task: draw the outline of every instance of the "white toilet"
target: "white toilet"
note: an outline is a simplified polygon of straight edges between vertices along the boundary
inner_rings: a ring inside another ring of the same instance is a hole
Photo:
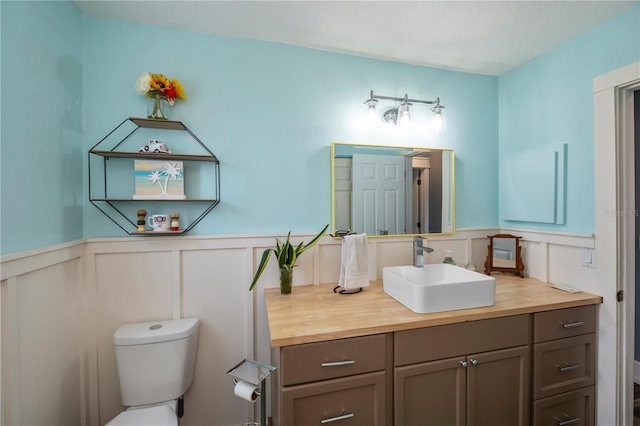
[[[198,339],[199,319],[186,319],[160,321],[121,325],[113,337],[123,406],[130,407],[108,422],[107,426],[133,425],[178,426],[178,418],[182,416],[182,397],[191,384],[193,379]]]

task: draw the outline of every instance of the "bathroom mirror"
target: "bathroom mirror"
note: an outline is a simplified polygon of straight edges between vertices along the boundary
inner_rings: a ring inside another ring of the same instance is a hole
[[[350,230],[354,233],[365,233],[369,236],[424,235],[435,234],[451,234],[455,233],[454,151],[450,149],[417,147],[365,145],[334,142],[331,146],[332,210],[333,235],[338,230]]]
[[[491,271],[506,272],[514,273],[524,278],[523,272],[524,266],[521,256],[521,248],[519,243],[520,237],[515,236],[508,234],[497,234],[489,237],[488,253],[485,265],[485,274],[490,275]]]

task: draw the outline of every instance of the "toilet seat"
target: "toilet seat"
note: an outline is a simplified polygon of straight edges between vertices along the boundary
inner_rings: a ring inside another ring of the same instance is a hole
[[[175,411],[165,404],[160,406],[156,406],[136,409],[129,409],[121,413],[104,426],[178,426],[178,420]]]

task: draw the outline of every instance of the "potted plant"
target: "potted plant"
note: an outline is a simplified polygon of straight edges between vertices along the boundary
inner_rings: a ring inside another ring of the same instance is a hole
[[[282,294],[287,294],[291,292],[293,273],[293,269],[299,256],[317,243],[324,234],[329,226],[328,223],[321,232],[310,242],[305,245],[303,241],[295,248],[290,242],[290,237],[291,231],[289,231],[286,241],[282,244],[276,238],[276,249],[271,248],[264,251],[259,265],[253,280],[248,291],[252,291],[266,267],[270,258],[272,252],[275,254],[278,261],[278,265],[280,269],[280,286]]]

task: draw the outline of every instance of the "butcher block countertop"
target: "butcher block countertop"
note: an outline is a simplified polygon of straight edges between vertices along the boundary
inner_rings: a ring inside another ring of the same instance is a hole
[[[348,295],[333,293],[334,284],[294,286],[290,295],[282,295],[279,288],[265,289],[265,297],[272,348],[278,347],[398,331],[537,312],[602,303],[602,297],[584,292],[570,293],[552,288],[547,283],[533,279],[496,274],[496,296],[494,306],[426,314],[416,314],[385,293],[382,286],[382,280],[373,281],[359,293]]]

